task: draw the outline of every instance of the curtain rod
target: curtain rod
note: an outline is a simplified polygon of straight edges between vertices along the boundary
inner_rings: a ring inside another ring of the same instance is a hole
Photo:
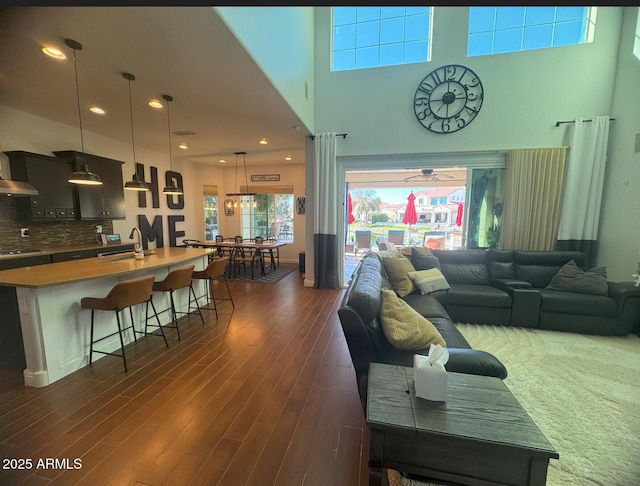
[[[569,121],[556,121],[555,126],[557,127],[561,125],[562,124],[570,124],[575,123],[575,120],[571,120]],[[589,122],[593,121],[593,119],[586,119],[582,121]],[[610,122],[615,121],[615,118],[609,118]]]
[[[342,133],[340,134],[336,134],[337,137],[340,136],[344,139],[344,137],[345,139],[347,135],[346,133]],[[309,135],[310,139],[313,140],[315,139],[315,136],[313,135]]]

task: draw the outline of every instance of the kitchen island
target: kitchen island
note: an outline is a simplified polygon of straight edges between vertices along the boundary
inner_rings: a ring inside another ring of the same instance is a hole
[[[133,257],[133,252],[114,255],[17,268],[0,271],[0,285],[6,289],[15,289],[15,293],[27,369],[22,372],[27,386],[43,387],[87,365],[89,352],[90,310],[81,309],[80,300],[85,296],[104,297],[117,282],[152,274],[156,280],[161,280],[173,269],[195,263],[195,270],[202,270],[207,266],[209,254],[214,250],[198,248],[161,248],[145,251],[145,258],[139,261]],[[97,312],[96,317],[96,337],[109,334],[116,328],[115,312]],[[172,320],[169,312],[159,312],[170,306],[168,295],[154,293],[154,303],[159,313],[161,323],[166,324]],[[186,312],[188,305],[188,288],[173,293],[178,311]],[[120,346],[118,336],[103,340],[104,350],[117,350]],[[134,317],[138,330],[144,322],[144,306],[137,306],[134,310]],[[197,296],[206,293],[204,282],[193,282]],[[134,340],[129,331],[125,344]]]

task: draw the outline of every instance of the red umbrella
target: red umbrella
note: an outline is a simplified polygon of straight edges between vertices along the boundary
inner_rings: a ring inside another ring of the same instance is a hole
[[[417,223],[417,215],[414,202],[416,198],[412,191],[407,199],[408,203],[405,210],[402,221],[403,223],[411,225]]]
[[[458,227],[462,226],[463,214],[463,204],[464,203],[460,202],[457,209],[457,214],[455,223]]]
[[[349,192],[347,195],[347,212],[348,224],[354,223],[355,219],[355,218],[352,213],[353,210],[352,205],[352,200]]]

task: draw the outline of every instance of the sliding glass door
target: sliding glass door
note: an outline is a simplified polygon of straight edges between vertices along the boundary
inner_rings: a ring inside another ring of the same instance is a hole
[[[498,248],[501,230],[506,168],[471,168],[468,172],[468,180],[467,185],[470,189],[467,194],[466,241],[466,248]]]

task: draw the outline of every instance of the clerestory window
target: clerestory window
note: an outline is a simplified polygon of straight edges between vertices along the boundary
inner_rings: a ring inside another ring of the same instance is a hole
[[[505,7],[469,7],[469,15],[467,57],[477,56],[587,43],[593,40],[597,7],[527,7],[523,6]]]
[[[332,70],[337,71],[422,62],[430,60],[432,7],[332,7]]]

